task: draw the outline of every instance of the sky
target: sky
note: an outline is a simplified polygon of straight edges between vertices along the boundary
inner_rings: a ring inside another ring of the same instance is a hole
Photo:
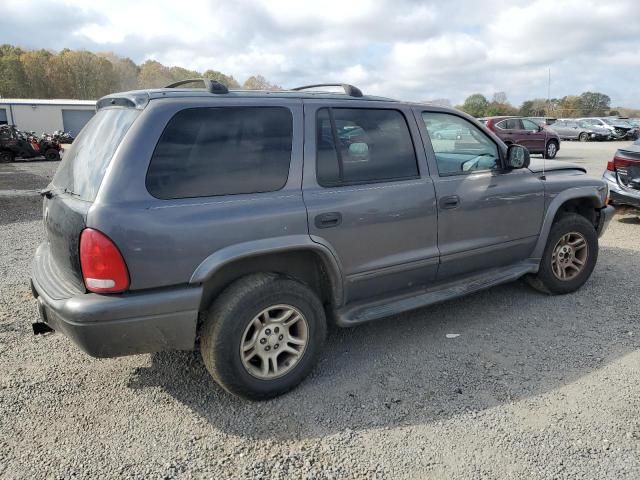
[[[490,97],[501,90],[515,106],[527,99],[547,97],[548,77],[551,70],[551,98],[597,90],[610,96],[612,105],[640,108],[640,4],[638,0],[421,0],[326,0],[319,2],[280,0],[156,0],[152,2],[127,0],[23,0],[3,5],[0,20],[0,43],[9,43],[28,48],[107,50],[141,63],[148,59],[201,71],[211,68],[233,76],[241,82],[249,76],[259,74],[286,88],[312,83],[331,82],[353,83],[367,93],[407,100],[449,99],[453,104],[461,103],[468,95],[478,92]]]

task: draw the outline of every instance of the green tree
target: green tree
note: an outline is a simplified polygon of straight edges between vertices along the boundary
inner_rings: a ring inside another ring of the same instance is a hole
[[[26,78],[23,66],[20,57],[24,52],[19,48],[5,44],[0,46],[0,96],[5,97],[24,97],[26,92],[25,86],[26,82]]]
[[[169,72],[172,77],[174,82],[190,79],[198,78],[202,77],[201,73],[196,71],[190,70],[180,67],[175,66],[169,68]]]
[[[154,60],[149,60],[141,65],[138,77],[138,88],[160,88],[175,82],[169,68]]]
[[[128,91],[137,88],[137,82],[139,71],[139,67],[129,58],[120,57],[111,52],[97,54],[110,62],[112,66],[115,78],[113,87],[115,91]]]
[[[489,103],[486,97],[479,93],[474,94],[466,98],[463,104],[460,109],[472,116],[476,117],[480,117],[484,116]]]
[[[282,90],[282,87],[272,84],[260,75],[250,77],[243,83],[243,88],[251,90]]]
[[[28,51],[22,54],[20,58],[25,73],[26,81],[24,96],[32,98],[52,98],[53,94],[53,88],[51,82],[51,61],[53,54],[46,50],[42,49],[38,50]]]
[[[104,58],[87,51],[74,51],[65,49],[58,55],[52,58],[51,65],[53,88],[54,95],[59,98],[96,99],[114,91],[116,80],[112,64]]]
[[[582,116],[603,116],[610,108],[610,96],[597,92],[585,92],[580,95],[580,99],[582,107]]]
[[[202,76],[209,79],[217,81],[223,84],[229,88],[233,88],[238,89],[242,87],[238,82],[233,76],[227,75],[221,72],[209,69],[204,72]]]

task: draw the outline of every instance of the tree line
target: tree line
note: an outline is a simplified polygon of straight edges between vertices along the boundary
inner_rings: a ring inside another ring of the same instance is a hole
[[[490,101],[483,95],[479,93],[473,94],[466,98],[463,104],[455,107],[475,117],[483,117],[503,115],[518,115],[528,117],[536,117],[545,116],[559,118],[571,118],[614,115],[640,116],[640,110],[618,107],[614,109],[610,106],[611,101],[608,95],[598,92],[587,91],[579,95],[570,95],[559,98],[526,100],[518,107],[513,106],[508,100],[505,92],[496,92]]]
[[[64,49],[57,53],[45,49],[35,50],[27,50],[11,45],[0,45],[0,98],[35,98],[48,99],[53,98],[96,99],[113,92],[131,90],[141,88],[154,88],[163,87],[174,82],[191,78],[206,78],[218,81],[231,88],[278,90],[282,88],[271,83],[260,75],[251,76],[241,84],[232,76],[213,69],[200,72],[176,66],[169,67],[153,60],[148,60],[139,66],[129,58],[121,57],[111,53],[94,53],[84,50]]]

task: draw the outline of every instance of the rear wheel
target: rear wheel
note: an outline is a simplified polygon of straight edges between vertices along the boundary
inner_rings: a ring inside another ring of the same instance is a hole
[[[579,141],[584,142],[588,141],[589,137],[587,132],[581,132],[579,136]]]
[[[540,265],[538,273],[527,277],[530,284],[540,291],[551,294],[563,294],[573,292],[580,288],[589,278],[595,266],[598,255],[598,240],[595,228],[585,217],[572,213],[562,217],[552,226]]]
[[[44,156],[46,160],[51,161],[56,161],[60,160],[60,156],[59,151],[53,148],[52,148],[45,150]]]
[[[545,149],[544,158],[551,159],[555,158],[556,155],[558,150],[558,145],[556,141],[554,140],[550,140],[547,144],[546,148]]]
[[[0,163],[9,163],[14,161],[15,157],[14,153],[10,151],[6,150],[2,150],[1,152],[0,150]]]
[[[227,391],[245,398],[256,400],[267,399],[284,393],[298,385],[311,371],[317,354],[323,345],[326,334],[326,320],[322,304],[316,295],[306,286],[296,281],[270,274],[258,274],[242,278],[227,288],[212,305],[201,332],[201,351],[204,363],[215,380]]]

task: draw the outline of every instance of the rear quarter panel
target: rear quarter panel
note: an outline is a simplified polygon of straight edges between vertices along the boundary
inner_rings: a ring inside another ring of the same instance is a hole
[[[205,258],[224,247],[250,240],[291,235],[308,234],[306,213],[301,194],[302,148],[302,103],[298,100],[277,99],[277,104],[267,98],[221,98],[207,97],[152,100],[136,122],[116,153],[107,171],[97,198],[88,215],[87,226],[98,229],[108,235],[120,249],[129,269],[132,290],[161,287],[188,283],[193,273]],[[285,106],[290,109],[293,119],[293,140],[291,161],[287,183],[281,190],[274,192],[164,200],[156,199],[148,193],[145,183],[146,174],[154,149],[163,130],[174,114],[185,108],[224,106]]]

